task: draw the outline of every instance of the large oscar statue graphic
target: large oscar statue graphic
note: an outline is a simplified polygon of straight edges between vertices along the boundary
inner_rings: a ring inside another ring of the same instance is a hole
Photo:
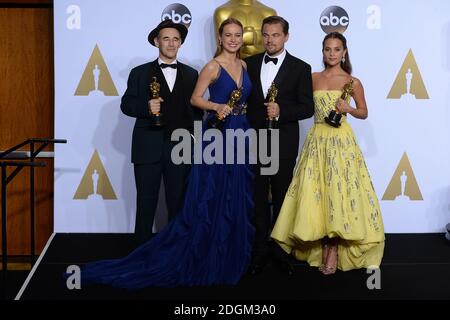
[[[150,89],[152,96],[153,99],[158,99],[159,97],[160,87],[160,83],[157,82],[157,78],[153,76],[153,80],[150,84]],[[162,115],[159,111],[158,113],[154,113],[153,116],[154,120],[153,125],[158,126],[163,126],[164,124],[162,117]]]
[[[230,95],[230,97],[227,103],[229,107],[233,108],[240,99],[242,95],[242,87],[240,88],[232,91]],[[224,118],[217,114],[216,115],[216,116],[211,118],[208,122],[209,127],[211,128],[215,128],[221,130],[223,126],[224,122]]]
[[[331,110],[328,117],[325,117],[325,121],[330,125],[337,128],[341,125],[340,121],[343,115],[336,110]],[[342,90],[341,99],[342,99],[346,101],[350,97],[353,92],[353,78],[351,78],[349,82],[345,84]]]
[[[215,10],[214,15],[215,29],[216,37],[218,34],[218,29],[221,23],[228,18],[231,17],[238,19],[243,25],[244,29],[243,40],[244,42],[240,52],[241,54],[241,59],[264,51],[262,40],[261,26],[263,19],[269,16],[277,15],[276,11],[273,9],[264,5],[256,0],[231,0],[226,3]]]

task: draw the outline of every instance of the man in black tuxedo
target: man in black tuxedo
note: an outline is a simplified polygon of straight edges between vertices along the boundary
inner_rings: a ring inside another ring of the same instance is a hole
[[[292,178],[298,152],[299,140],[299,125],[298,121],[313,116],[314,112],[314,106],[312,94],[312,87],[311,66],[290,54],[283,48],[289,37],[289,23],[280,16],[271,16],[264,19],[262,25],[263,41],[266,52],[246,58],[247,69],[253,84],[253,89],[248,101],[247,117],[252,127],[257,130],[267,128],[267,119],[274,119],[275,127],[279,132],[279,171],[273,175],[262,175],[260,162],[255,167],[256,171],[254,197],[255,202],[254,223],[256,231],[250,273],[255,274],[261,271],[270,258],[274,256],[276,262],[280,263],[287,272],[291,273],[292,269],[287,261],[287,256],[275,242],[269,241],[269,234],[275,222]],[[268,90],[273,82],[278,90],[275,102],[268,102]],[[270,213],[268,196],[270,187],[274,212]]]
[[[175,165],[171,159],[171,151],[176,142],[171,142],[171,134],[175,129],[182,128],[192,131],[194,120],[201,120],[203,112],[191,106],[190,99],[198,78],[198,72],[192,68],[176,60],[178,50],[186,38],[188,31],[184,24],[177,24],[170,20],[164,20],[148,35],[148,42],[159,49],[159,57],[154,61],[136,67],[131,70],[128,80],[127,89],[121,100],[121,109],[124,114],[136,118],[132,140],[132,153],[131,160],[134,165],[134,170],[137,193],[137,205],[135,232],[138,242],[144,242],[151,236],[154,217],[157,206],[161,180],[163,176],[165,187],[165,192],[169,219],[173,217],[181,207],[185,191],[186,179],[190,169],[190,164]],[[149,86],[155,76],[160,86],[159,98],[154,99]],[[162,114],[163,126],[158,126],[155,122],[155,116],[158,112]]]

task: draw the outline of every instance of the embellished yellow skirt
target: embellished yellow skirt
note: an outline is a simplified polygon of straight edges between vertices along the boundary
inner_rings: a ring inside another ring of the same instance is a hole
[[[339,237],[338,268],[344,271],[358,268],[379,267],[384,251],[384,228],[378,200],[375,192],[363,157],[352,130],[345,120],[339,128],[332,127],[325,123],[315,123],[308,134],[292,180],[274,228],[271,235],[287,253],[291,253],[299,260],[307,261],[311,266],[319,266],[322,262],[322,252],[321,239],[325,237]]]

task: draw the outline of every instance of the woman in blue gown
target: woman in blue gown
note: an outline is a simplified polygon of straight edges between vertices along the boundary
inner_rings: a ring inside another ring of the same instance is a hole
[[[150,286],[161,287],[215,285],[235,285],[247,269],[250,260],[254,231],[250,218],[250,214],[253,207],[252,198],[253,178],[249,162],[241,164],[193,164],[191,171],[183,206],[179,213],[164,229],[123,259],[100,261],[87,264],[82,270],[82,281],[100,283],[130,289],[137,289]],[[245,102],[251,90],[251,83],[245,68],[245,63],[239,57],[239,50],[243,43],[243,28],[241,22],[231,18],[224,21],[219,28],[219,48],[214,59],[209,62],[202,70],[191,100],[192,104],[209,111],[207,119],[203,124],[203,130],[207,129],[206,123],[217,115],[224,117],[222,129],[250,129],[245,115],[246,107]],[[232,91],[241,88],[242,95],[234,107],[227,105]],[[224,152],[233,152],[236,159],[236,147],[229,148],[230,144],[223,133]],[[207,100],[202,97],[208,88],[211,98]],[[211,142],[203,142],[203,150]],[[248,147],[245,157],[248,161]]]

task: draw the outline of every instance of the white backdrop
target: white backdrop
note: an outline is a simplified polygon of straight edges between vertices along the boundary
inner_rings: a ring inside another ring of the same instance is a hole
[[[443,232],[444,227],[450,220],[450,2],[443,0],[407,0],[351,1],[329,1],[317,0],[313,3],[294,0],[263,0],[264,4],[274,9],[290,22],[290,37],[287,47],[288,51],[311,64],[313,71],[321,71],[321,43],[325,34],[319,22],[322,13],[327,8],[335,5],[344,9],[350,21],[345,32],[354,73],[364,84],[370,117],[365,121],[350,119],[368,166],[375,189],[379,196],[386,232]],[[124,93],[129,72],[133,67],[155,59],[158,51],[147,42],[147,33],[160,22],[164,9],[174,2],[165,0],[55,0],[54,7],[55,49],[55,137],[68,139],[68,145],[55,145],[55,232],[132,232],[134,227],[135,193],[133,170],[130,162],[131,136],[134,121],[120,112],[120,97]],[[192,19],[187,38],[179,53],[179,60],[199,70],[213,55],[215,48],[213,17],[214,9],[228,1],[191,0],[178,2],[188,7]],[[312,122],[308,120],[301,122],[301,134],[303,139]],[[406,72],[410,68],[412,74],[411,89],[407,90]],[[97,81],[94,76],[93,69],[101,70]],[[402,190],[401,175],[406,178]]]

